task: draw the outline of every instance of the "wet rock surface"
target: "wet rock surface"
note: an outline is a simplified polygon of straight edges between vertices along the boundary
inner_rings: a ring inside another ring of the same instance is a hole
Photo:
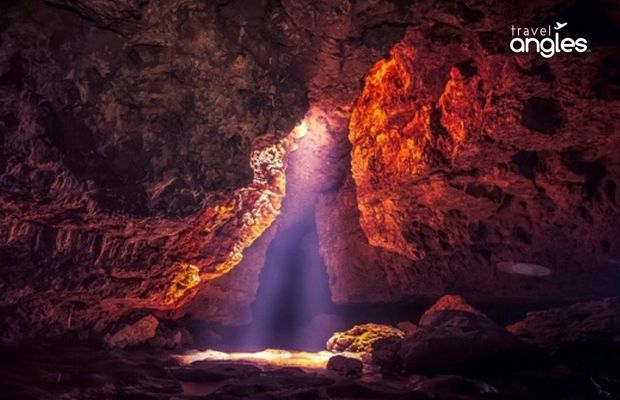
[[[412,337],[384,339],[375,343],[375,355],[388,340],[399,349],[413,345],[412,340],[417,340],[423,348],[427,347],[430,334],[439,345],[432,348],[434,358],[426,357],[421,350],[408,362],[427,363],[414,366],[429,366],[438,359],[449,361],[448,352],[457,360],[470,362],[475,359],[477,364],[454,364],[442,362],[444,372],[427,368],[423,374],[410,372],[405,368],[389,370],[384,363],[380,372],[374,369],[371,360],[366,360],[362,375],[362,362],[337,355],[331,358],[326,369],[307,369],[234,361],[197,361],[183,365],[168,353],[145,346],[135,348],[131,351],[105,348],[93,344],[80,346],[65,343],[48,346],[41,345],[0,350],[1,359],[10,361],[0,364],[0,391],[6,398],[69,399],[104,399],[127,398],[156,399],[411,399],[469,400],[498,399],[526,400],[561,399],[612,399],[620,395],[620,377],[616,368],[620,358],[618,343],[598,340],[593,336],[585,336],[578,347],[541,350],[545,357],[530,358],[529,363],[516,363],[512,353],[496,352],[493,359],[488,358],[489,347],[472,345],[472,338],[465,343],[459,339],[468,332],[475,332],[488,345],[492,322],[461,299],[451,297],[439,300],[426,314],[426,318],[444,312],[429,324],[422,324]],[[597,306],[580,304],[562,309],[581,309],[585,320],[600,315],[601,304],[610,303],[608,298]],[[537,313],[536,318],[550,326],[558,321],[559,308]],[[459,346],[453,347],[442,339],[447,332]]]

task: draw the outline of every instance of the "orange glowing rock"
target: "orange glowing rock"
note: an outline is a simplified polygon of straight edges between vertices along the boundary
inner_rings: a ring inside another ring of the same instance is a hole
[[[423,104],[416,104],[413,78],[412,63],[415,58],[415,53],[411,48],[397,45],[391,52],[389,59],[379,61],[368,74],[362,94],[358,99],[353,110],[349,127],[349,138],[352,144],[352,175],[358,187],[372,189],[375,184],[374,179],[378,171],[384,178],[416,174],[425,166],[426,149],[431,139],[430,128],[430,106]],[[397,216],[398,211],[392,198],[381,199],[381,204],[375,203],[378,207],[372,207],[364,198],[364,191],[358,193],[358,205],[361,216],[361,226],[372,245],[398,249],[412,256],[417,256],[417,249],[406,242],[405,238],[383,237],[374,233],[377,220],[388,231],[399,231]]]
[[[280,211],[281,205],[286,189],[285,169],[286,165],[286,156],[289,146],[290,139],[277,140],[269,135],[260,138],[250,156],[250,164],[254,173],[252,182],[246,187],[236,190],[226,201],[207,208],[196,221],[194,230],[184,237],[179,244],[180,252],[186,254],[184,261],[180,263],[181,269],[172,281],[166,293],[165,305],[177,307],[189,300],[187,295],[196,292],[191,290],[201,281],[209,281],[227,273],[242,260],[244,249],[251,245],[275,220]]]
[[[425,258],[425,251],[419,244],[407,237],[407,231],[411,227],[402,225],[406,215],[412,214],[408,204],[412,201],[405,188],[434,169],[449,168],[462,143],[467,140],[468,130],[464,122],[475,123],[482,113],[480,98],[472,98],[479,81],[477,77],[463,77],[459,69],[454,67],[450,70],[441,93],[436,93],[425,80],[429,75],[416,74],[416,67],[423,63],[414,47],[403,40],[391,50],[389,58],[377,62],[366,78],[364,88],[353,109],[349,126],[349,138],[352,145],[351,158],[352,175],[356,185],[361,227],[371,245],[385,248],[414,260]],[[430,225],[440,223],[430,216],[424,222]]]
[[[173,304],[186,295],[186,294],[200,283],[200,279],[199,270],[197,266],[185,263],[180,263],[178,267],[179,271],[173,279],[167,291],[165,299],[165,303],[169,305]]]
[[[286,189],[287,154],[297,149],[297,141],[304,138],[309,132],[311,123],[304,120],[293,129],[287,137],[280,139],[270,135],[264,135],[255,141],[250,157],[250,165],[253,171],[252,182],[228,195],[224,199],[206,208],[193,224],[193,229],[181,237],[177,244],[179,256],[182,260],[179,266],[192,265],[191,275],[184,266],[171,282],[166,292],[163,308],[178,308],[192,298],[197,290],[190,290],[202,282],[207,282],[222,276],[230,271],[242,261],[244,250],[253,244],[272,224],[280,212]]]

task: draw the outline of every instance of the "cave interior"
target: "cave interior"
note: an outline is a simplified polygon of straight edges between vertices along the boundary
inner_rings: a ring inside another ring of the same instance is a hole
[[[620,198],[620,4],[610,0],[463,1],[355,0],[0,0],[0,398],[15,399],[513,399],[620,400]],[[547,29],[531,49],[514,51],[515,27]],[[588,48],[569,47],[583,37]]]

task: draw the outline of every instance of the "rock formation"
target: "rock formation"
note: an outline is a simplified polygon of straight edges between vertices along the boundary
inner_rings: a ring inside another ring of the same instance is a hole
[[[405,257],[415,269],[432,270],[463,291],[476,287],[483,292],[500,297],[497,266],[504,262],[538,263],[550,270],[554,278],[530,282],[539,290],[551,282],[585,271],[593,274],[611,265],[618,256],[616,246],[608,246],[618,227],[615,191],[618,174],[618,125],[607,114],[609,98],[596,95],[592,80],[574,79],[578,76],[596,77],[599,66],[588,57],[554,58],[547,63],[495,50],[486,45],[481,30],[502,31],[492,18],[474,18],[473,14],[421,25],[408,29],[404,38],[369,71],[361,94],[354,106],[349,127],[349,138],[352,144],[351,161],[360,225],[370,245]],[[529,289],[508,287],[506,295],[523,296]],[[612,55],[610,48],[597,47],[601,62]],[[533,79],[531,71],[542,68],[549,73]],[[557,286],[546,295],[559,295]]]
[[[306,217],[315,218],[333,301],[337,304],[406,302],[450,292],[488,300],[566,300],[612,291],[617,280],[610,272],[620,260],[617,190],[620,170],[618,59],[610,33],[615,27],[607,2],[591,5],[601,13],[584,14],[600,27],[590,38],[591,52],[581,55],[559,54],[550,59],[506,52],[508,25],[517,14],[522,24],[541,24],[540,14],[579,26],[581,4],[557,0],[538,5],[467,2],[433,2],[301,0],[264,1],[132,0],[30,0],[0,4],[0,323],[3,344],[85,328],[104,335],[115,321],[146,309],[161,318],[192,318],[227,325],[248,323],[267,246],[275,235]],[[540,265],[544,274],[507,273],[507,265]]]
[[[401,339],[405,336],[405,332],[397,328],[386,325],[367,323],[369,324],[357,325],[343,332],[335,332],[333,336],[326,342],[326,349],[335,352],[368,353],[372,351],[373,344],[379,340],[393,338]]]
[[[481,370],[489,371],[499,367],[509,369],[525,361],[532,362],[534,349],[505,330],[483,314],[464,302],[462,298],[451,296],[446,296],[439,299],[420,319],[417,330],[411,335],[405,338],[385,338],[374,343],[372,357],[375,363],[388,371],[396,372],[433,374],[440,373],[466,373],[471,374]]]
[[[620,334],[620,298],[607,298],[605,299],[579,303],[568,306],[527,313],[526,318],[508,326],[507,330],[522,339],[543,348],[553,349],[558,347],[584,344],[593,342],[602,345],[618,342]]]

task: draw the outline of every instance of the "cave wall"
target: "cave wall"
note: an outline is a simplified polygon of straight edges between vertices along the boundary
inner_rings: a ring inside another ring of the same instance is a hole
[[[90,327],[101,334],[117,319],[154,310],[160,315],[179,318],[185,315],[227,323],[244,322],[258,284],[257,279],[270,235],[268,229],[279,212],[286,188],[284,172],[290,151],[306,147],[295,144],[290,132],[319,101],[319,124],[337,124],[339,128],[321,138],[322,154],[333,159],[334,173],[321,165],[329,179],[316,179],[315,187],[331,186],[348,171],[346,128],[349,105],[358,94],[360,76],[402,34],[402,27],[387,32],[391,43],[364,42],[367,29],[402,20],[399,7],[391,3],[375,8],[366,3],[298,2],[100,1],[32,1],[16,4],[2,3],[0,82],[2,150],[0,183],[2,228],[0,234],[3,344]],[[306,178],[318,170],[316,161],[302,162],[291,168],[286,209],[312,212],[318,189],[308,190]],[[326,117],[321,108],[346,108]],[[338,143],[338,154],[331,156],[331,143]]]
[[[486,4],[422,3],[410,7],[407,21],[413,21],[400,41],[366,73],[361,94],[351,109],[349,129],[351,174],[331,188],[322,192],[316,210],[322,251],[331,280],[333,300],[339,303],[398,302],[456,292],[477,300],[533,302],[562,301],[614,292],[618,282],[618,213],[616,193],[618,175],[617,76],[618,65],[617,44],[612,38],[619,27],[611,4],[605,3],[558,2],[494,5],[492,13]],[[517,56],[507,52],[511,22],[524,26],[549,23],[555,19],[565,21],[589,38],[592,51],[582,56],[560,54],[549,60],[530,55]],[[539,264],[549,269],[550,276],[540,277],[505,273],[515,263]]]
[[[506,16],[517,11],[520,25],[528,25],[524,17],[534,10],[515,7],[496,8],[499,18],[472,8],[462,14],[418,7],[429,18],[408,29],[403,39],[391,49],[389,56],[375,64],[366,77],[362,93],[356,101],[350,121],[351,163],[360,227],[371,246],[391,253],[390,259],[402,263],[403,256],[412,265],[405,272],[385,273],[400,297],[453,290],[473,298],[562,299],[612,291],[617,282],[619,220],[616,191],[619,174],[618,84],[604,78],[609,63],[617,63],[617,45],[591,39],[591,52],[583,55],[559,54],[547,61],[534,53],[516,56],[501,45],[509,40],[488,33],[510,31]],[[538,264],[551,270],[546,278],[506,274],[512,263]],[[536,9],[548,19],[577,23],[576,4],[563,8],[560,3],[552,10]],[[344,203],[351,190],[345,185],[339,196]],[[529,25],[544,24],[533,16]],[[389,266],[384,257],[379,257],[378,263]],[[430,270],[435,279],[426,278]]]
[[[0,233],[3,341],[10,342],[41,331],[52,333],[112,320],[128,310],[146,307],[174,308],[185,300],[200,280],[206,281],[226,272],[241,260],[241,252],[266,230],[278,213],[284,190],[283,173],[287,148],[286,136],[306,110],[306,96],[303,83],[292,72],[291,58],[281,52],[275,40],[265,40],[266,27],[259,24],[243,28],[229,22],[229,15],[215,3],[185,1],[171,2],[54,2],[55,6],[39,1],[2,4],[0,63],[1,168],[0,185],[2,227]]]
[[[111,323],[133,313],[156,312],[160,317],[201,319],[227,325],[248,323],[267,247],[274,236],[313,214],[334,302],[342,304],[404,302],[448,292],[493,299],[575,298],[614,287],[609,271],[617,266],[619,257],[616,189],[618,180],[618,58],[612,4],[553,0],[533,3],[365,1],[323,0],[241,1],[34,0],[0,6],[0,325],[5,343],[83,328],[104,332]],[[558,18],[579,29],[581,20],[597,26],[589,35],[592,52],[579,56],[561,54],[549,60],[506,53],[510,24],[545,25]],[[552,270],[551,276],[536,278],[500,272],[498,262],[538,263]]]
[[[204,284],[194,298],[186,305],[174,311],[166,311],[163,315],[179,318],[184,317],[235,326],[248,323],[252,317],[251,308],[260,284],[259,276],[265,260],[265,253],[273,237],[313,218],[320,196],[337,190],[350,173],[349,155],[350,145],[347,136],[348,125],[352,104],[359,94],[361,80],[372,64],[403,36],[404,30],[403,24],[408,15],[405,9],[391,2],[385,2],[378,6],[369,2],[308,1],[283,1],[280,8],[272,9],[268,24],[275,23],[282,36],[277,40],[287,46],[286,51],[291,55],[297,76],[304,80],[307,93],[307,110],[290,135],[296,139],[287,155],[286,194],[282,202],[282,208],[272,228],[247,250],[241,263],[229,273]],[[244,6],[244,1],[229,2],[228,7],[238,14]],[[336,287],[331,279],[332,298],[342,292],[346,299],[350,295]],[[339,264],[337,268],[348,269],[348,264]],[[377,268],[368,263],[367,269]],[[317,224],[323,222],[317,217]]]

